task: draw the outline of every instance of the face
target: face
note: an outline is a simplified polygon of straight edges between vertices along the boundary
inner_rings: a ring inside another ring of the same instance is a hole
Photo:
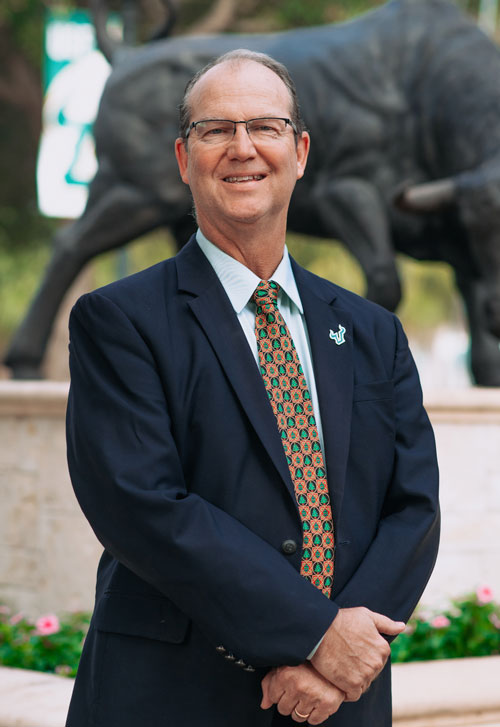
[[[219,229],[221,224],[286,223],[287,210],[295,182],[304,174],[310,140],[306,132],[296,141],[293,131],[288,125],[285,135],[278,140],[254,143],[248,134],[244,124],[238,124],[234,135],[228,144],[222,146],[206,144],[191,133],[186,146],[181,138],[176,140],[176,154],[182,179],[191,189],[200,226],[206,232],[214,227]],[[194,87],[190,96],[191,122],[210,118],[229,119],[237,121],[260,117],[290,117],[291,101],[288,90],[280,78],[268,68],[252,61],[234,63],[223,63],[209,70]]]

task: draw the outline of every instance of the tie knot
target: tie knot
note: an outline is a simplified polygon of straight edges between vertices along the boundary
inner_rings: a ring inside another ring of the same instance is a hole
[[[275,282],[271,280],[269,281],[261,280],[254,292],[252,297],[258,307],[268,304],[276,305],[276,304],[280,286]]]

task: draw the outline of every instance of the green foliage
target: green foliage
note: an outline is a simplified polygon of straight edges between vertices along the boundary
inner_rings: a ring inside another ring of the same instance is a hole
[[[42,272],[48,260],[50,252],[50,237],[56,226],[53,222],[34,214],[24,214],[16,207],[0,207],[0,344],[5,343],[14,329],[20,321],[30,300],[36,290]]]
[[[45,633],[39,631],[35,623],[19,614],[11,616],[8,607],[2,606],[0,610],[0,664],[6,666],[60,674],[61,675],[75,677],[84,639],[90,620],[89,614],[81,612],[70,613],[59,623],[55,616],[50,615],[50,619],[55,621],[54,633]]]
[[[275,8],[276,15],[280,22],[281,26],[288,28],[321,24],[329,21],[331,19],[327,12],[332,9],[332,4],[331,0],[316,0],[312,3],[306,3],[301,0],[287,0],[285,3],[280,0],[275,0],[272,4]]]
[[[475,593],[453,601],[450,608],[439,614],[431,616],[418,609],[408,623],[406,631],[395,639],[391,646],[393,662],[404,662],[482,656],[500,654],[500,605],[492,600],[490,588],[482,587]]]
[[[35,67],[39,69],[41,62],[43,37],[42,30],[44,6],[39,0],[2,0],[0,7],[0,28],[4,27],[8,29],[8,34],[12,42]]]

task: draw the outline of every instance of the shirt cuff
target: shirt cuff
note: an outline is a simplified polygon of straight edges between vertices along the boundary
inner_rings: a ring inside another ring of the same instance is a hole
[[[316,652],[324,638],[324,636],[323,636],[312,650],[307,657],[307,660],[311,660],[314,656]]]

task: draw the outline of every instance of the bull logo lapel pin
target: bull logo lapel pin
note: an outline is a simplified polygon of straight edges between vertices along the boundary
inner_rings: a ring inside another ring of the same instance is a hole
[[[334,342],[338,345],[342,345],[345,341],[345,335],[346,329],[341,323],[339,326],[339,330],[335,332],[330,328],[329,334],[329,338],[336,341]]]

